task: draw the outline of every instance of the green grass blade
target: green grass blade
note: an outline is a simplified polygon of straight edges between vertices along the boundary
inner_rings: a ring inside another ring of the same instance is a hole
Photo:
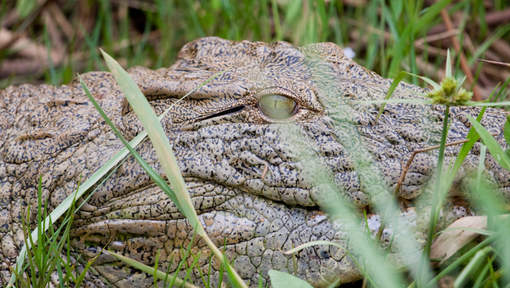
[[[487,51],[494,41],[498,40],[510,31],[510,24],[506,24],[497,28],[496,32],[490,37],[484,43],[478,47],[472,56],[468,61],[468,66],[472,66],[476,60],[477,60]]]
[[[427,77],[423,76],[408,72],[404,72],[407,74],[411,76],[417,77],[418,78],[422,80],[433,87],[434,90],[442,88],[440,87],[442,86],[431,79]]]
[[[452,71],[451,56],[450,51],[448,48],[447,50],[446,65],[445,78],[448,77],[453,77]],[[459,84],[460,87],[463,84]]]
[[[129,153],[128,149],[124,148],[118,152],[84,182],[79,187],[75,192],[67,196],[50,214],[44,221],[46,229],[51,221],[54,223],[73,205],[74,200],[79,198],[97,183],[111,170],[115,168]],[[16,273],[20,273],[23,266],[24,260],[27,253],[27,247],[23,246],[19,253],[14,270],[17,272],[12,274],[7,287],[12,287],[16,278]],[[142,132],[133,139],[130,143],[131,146],[136,147],[146,136],[146,132]],[[36,228],[30,233],[30,237],[36,241],[40,230]],[[29,249],[31,248],[29,244]]]
[[[406,72],[402,71],[398,73],[398,74],[393,80],[384,99],[386,100],[390,99],[390,98],[400,82],[402,81],[407,74]],[[387,102],[384,102],[379,109],[376,119],[377,121],[381,115],[384,111],[385,106]]]
[[[479,107],[499,107],[510,106],[510,101],[494,102],[479,102],[469,101],[465,103],[466,106]]]
[[[480,250],[482,249],[494,241],[495,237],[491,236],[481,242],[458,258],[442,270],[430,281],[428,283],[426,287],[434,287],[434,285],[438,280],[447,275],[456,269]]]
[[[82,86],[86,93],[89,97],[89,99],[108,125],[109,125],[116,136],[118,137],[128,150],[147,173],[152,180],[167,194],[176,205],[178,209],[182,212],[181,204],[178,202],[176,193],[167,185],[165,180],[140,156],[122,135],[92,96],[88,88],[84,82],[80,79]]]
[[[150,275],[153,275],[159,279],[163,279],[166,277],[166,273],[162,272],[163,271],[156,270],[152,267],[139,262],[130,258],[114,252],[112,251],[108,251],[104,253],[107,253],[112,255],[121,261],[131,266],[132,267],[144,272]],[[176,276],[175,281],[176,286],[183,286],[187,288],[196,288],[198,287],[190,283],[186,282],[181,279],[177,277]]]
[[[453,167],[448,174],[452,175],[456,175],[462,164],[464,160],[467,156],[472,148],[478,140],[479,136],[474,128],[470,128],[466,138],[469,142],[464,143],[461,148],[455,160]],[[478,115],[476,119],[477,122],[481,121],[486,110],[486,107],[482,107],[482,108]],[[488,99],[490,100],[493,99],[496,87],[491,93]],[[498,93],[502,91],[501,88]],[[506,87],[506,85],[503,86]],[[448,184],[451,185],[451,183]]]
[[[106,63],[131,106],[141,121],[153,145],[159,159],[168,159],[168,161],[160,161],[165,173],[174,189],[172,189],[176,195],[175,200],[184,216],[189,220],[192,227],[199,227],[200,223],[197,216],[187,190],[186,185],[182,177],[175,157],[169,141],[160,122],[149,103],[136,84],[125,70],[110,56],[101,50]],[[198,230],[199,235],[204,232]]]
[[[153,145],[164,172],[169,180],[176,195],[176,205],[180,206],[181,211],[187,219],[192,227],[196,228],[196,233],[203,238],[203,239],[218,259],[224,263],[224,256],[207,235],[197,215],[187,189],[186,185],[178,167],[177,162],[169,141],[158,118],[146,98],[127,72],[108,54],[101,50],[106,63],[131,106],[143,125]],[[242,287],[248,287],[233,269],[233,282]]]
[[[16,1],[16,11],[21,18],[25,18],[26,17],[33,11],[36,6],[37,2],[36,0],[20,0]]]
[[[507,119],[504,125],[504,137],[507,144],[510,144],[510,116],[507,116]]]
[[[489,253],[493,252],[492,247],[488,246],[478,251],[464,268],[457,278],[455,280],[454,284],[454,288],[465,287],[466,282],[468,281],[472,274],[476,273],[483,261],[489,257]]]
[[[489,270],[492,265],[494,258],[495,257],[490,257],[486,264],[484,266],[481,270],[481,272],[479,272],[473,285],[473,288],[480,288],[484,279],[486,279],[486,275],[488,274]]]
[[[337,191],[339,187],[333,183],[330,177],[328,169],[321,163],[307,144],[312,142],[297,126],[290,124],[280,131],[290,143],[300,159],[306,163],[305,170],[305,175],[309,175],[311,183],[316,187],[320,187],[318,203],[323,211],[327,213],[332,222],[338,221],[342,223],[343,231],[349,235],[351,248],[362,259],[370,259],[371,263],[367,263],[366,267],[360,267],[367,272],[364,276],[374,279],[374,282],[380,283],[381,287],[403,287],[403,282],[400,276],[394,268],[386,260],[383,251],[376,244],[369,234],[361,228],[360,223],[362,223],[355,211],[354,207],[343,198],[341,192]],[[395,227],[400,227],[400,225],[395,225]]]
[[[510,171],[510,158],[491,134],[477,121],[471,116],[467,115],[469,120],[489,150],[491,154],[498,163],[505,169]]]
[[[268,274],[270,278],[272,287],[277,288],[295,287],[296,288],[312,288],[312,286],[305,281],[292,275],[287,273],[274,270],[269,270]]]

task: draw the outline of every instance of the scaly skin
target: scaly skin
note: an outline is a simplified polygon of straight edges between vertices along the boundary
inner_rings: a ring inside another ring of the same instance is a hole
[[[332,130],[332,121],[324,106],[324,93],[332,93],[347,107],[346,116],[356,128],[365,147],[390,188],[394,188],[402,171],[402,166],[414,150],[439,143],[443,108],[429,105],[388,104],[383,115],[376,121],[378,105],[349,104],[350,100],[383,99],[391,82],[345,58],[339,47],[330,43],[313,44],[298,49],[287,43],[235,42],[212,37],[195,40],[183,47],[175,64],[169,68],[154,71],[137,67],[129,71],[159,115],[179,98],[219,71],[226,71],[174,107],[162,122],[170,139],[197,212],[211,238],[220,246],[226,246],[226,253],[241,276],[255,286],[260,274],[266,279],[268,269],[288,271],[316,285],[323,285],[341,276],[343,282],[357,280],[361,275],[344,250],[325,246],[306,248],[294,257],[283,255],[283,251],[309,241],[319,239],[336,241],[348,248],[345,233],[336,230],[317,205],[317,189],[303,172],[304,163],[281,133],[287,122],[294,122],[314,142],[310,144],[320,161],[330,169],[336,184],[357,207],[370,209],[370,201],[342,144],[345,140]],[[54,207],[75,189],[79,179],[85,179],[123,147],[90,104],[78,82],[59,87],[23,85],[0,90],[0,284],[5,284],[10,276],[8,267],[12,266],[23,242],[20,218],[29,204],[35,212],[37,179],[42,176],[43,196]],[[77,255],[91,256],[107,243],[109,249],[152,265],[157,251],[161,250],[160,269],[173,271],[181,257],[179,248],[188,244],[193,231],[166,195],[160,191],[132,158],[128,158],[77,214],[73,225],[74,249]],[[129,139],[141,131],[141,126],[131,110],[126,108],[123,96],[111,75],[105,72],[89,72],[82,77],[104,110]],[[119,265],[111,256],[101,255],[87,276],[89,286],[152,286],[152,277]],[[406,177],[399,196],[408,200],[408,206],[422,192],[436,165],[437,150],[417,155]],[[278,94],[292,99],[298,104],[294,114],[286,121],[276,121],[263,114],[258,103],[260,97],[267,94]],[[466,114],[477,115],[476,109],[452,108],[452,121],[448,141],[462,140],[468,132]],[[488,109],[482,123],[502,142],[502,127],[507,113],[502,110]],[[488,157],[486,166],[507,198],[510,193],[510,175]],[[409,84],[400,84],[393,98],[419,98],[425,91]],[[142,143],[138,149],[143,158],[159,170],[159,165],[150,143]],[[199,240],[193,247],[192,253],[200,253],[199,265],[207,271],[210,252]],[[467,158],[465,168],[477,165],[477,146]],[[446,161],[452,161],[458,150],[458,146],[446,148]],[[218,263],[214,262],[213,281],[218,278]],[[193,280],[200,284],[198,271],[194,271]]]

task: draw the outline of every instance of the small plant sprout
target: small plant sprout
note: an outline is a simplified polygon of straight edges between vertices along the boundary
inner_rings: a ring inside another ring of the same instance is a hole
[[[451,61],[449,49],[447,53],[446,65],[446,69],[445,78],[439,84],[428,78],[424,77],[419,77],[429,84],[433,86],[433,90],[426,95],[433,101],[433,104],[440,104],[444,105],[453,106],[463,105],[470,101],[473,95],[473,93],[465,90],[462,86],[466,78],[466,77],[459,80],[454,78],[451,67]]]

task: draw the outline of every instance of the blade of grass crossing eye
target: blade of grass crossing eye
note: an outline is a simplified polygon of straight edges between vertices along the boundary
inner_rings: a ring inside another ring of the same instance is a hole
[[[177,165],[177,161],[173,153],[169,142],[159,120],[155,115],[152,108],[145,97],[141,92],[136,84],[125,70],[110,56],[101,50],[106,63],[131,106],[140,119],[148,135],[152,142],[159,159],[168,159],[171,161],[162,161],[161,163],[164,171],[174,189],[176,202],[184,216],[188,219],[193,227],[200,226],[190,198],[187,192],[185,183],[182,177],[179,169]]]
[[[101,50],[106,63],[136,115],[142,123],[151,141],[166,176],[171,184],[176,197],[176,205],[180,206],[181,212],[187,219],[192,227],[196,228],[196,233],[201,236],[208,246],[219,260],[223,262],[225,257],[208,236],[205,231],[197,215],[187,189],[186,185],[178,167],[177,162],[169,141],[159,119],[155,114],[151,105],[127,72],[108,54]],[[242,287],[247,287],[239,275],[232,269],[234,278],[229,279],[233,282]]]
[[[468,118],[471,123],[489,150],[491,154],[498,163],[505,169],[510,171],[510,157],[507,155],[499,144],[489,132],[477,121],[471,116],[467,115]]]

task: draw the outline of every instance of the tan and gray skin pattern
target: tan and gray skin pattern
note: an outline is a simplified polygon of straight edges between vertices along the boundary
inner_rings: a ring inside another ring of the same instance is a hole
[[[323,91],[334,92],[339,102],[348,105],[351,100],[382,99],[391,83],[343,56],[341,49],[333,43],[320,43],[297,48],[287,43],[234,42],[209,36],[184,45],[174,66],[154,71],[138,67],[129,70],[156,111],[160,113],[185,94],[219,71],[223,73],[176,105],[162,122],[168,134],[198,214],[212,239],[225,250],[241,277],[255,285],[261,276],[266,279],[268,269],[288,271],[316,285],[322,285],[339,277],[345,282],[356,280],[361,275],[343,249],[321,246],[305,249],[292,258],[281,252],[312,240],[332,240],[347,244],[345,232],[337,231],[317,205],[316,189],[303,173],[304,164],[280,132],[285,122],[294,122],[315,143],[309,143],[321,161],[330,169],[336,183],[349,200],[361,208],[370,209],[370,202],[351,160],[332,128],[332,121],[321,100]],[[10,276],[9,271],[23,242],[21,219],[29,206],[34,210],[38,178],[42,177],[43,197],[54,207],[76,188],[79,181],[85,179],[123,147],[89,102],[77,81],[65,86],[29,85],[12,86],[0,91],[0,284],[5,284]],[[159,250],[161,269],[174,271],[181,256],[179,248],[188,244],[193,231],[168,197],[157,188],[134,160],[129,157],[77,213],[73,226],[73,250],[85,260],[104,247],[152,265]],[[376,121],[378,105],[353,104],[348,111],[364,145],[390,188],[394,188],[406,161],[414,150],[438,143],[441,129],[442,108],[428,105],[388,104],[382,117]],[[126,105],[121,92],[108,72],[90,72],[82,76],[99,103],[127,137],[132,138],[143,129],[133,113]],[[151,277],[121,265],[109,256],[101,255],[87,276],[89,286],[143,287],[153,285]],[[417,155],[408,173],[399,196],[410,205],[421,192],[435,167],[437,151]],[[477,110],[452,108],[452,121],[448,142],[463,139],[468,131],[467,112],[476,116]],[[488,109],[482,122],[503,144],[501,128],[507,115],[503,110]],[[510,194],[510,174],[499,167],[489,156],[485,164],[506,197]],[[394,98],[422,97],[424,90],[408,84],[400,84]],[[200,254],[199,264],[207,274],[210,253],[202,241],[193,246],[193,254]],[[287,119],[274,120],[259,100],[266,95],[270,104],[289,113]],[[137,151],[156,168],[160,168],[151,144],[146,141]],[[465,165],[474,166],[478,160],[476,146]],[[447,161],[452,161],[459,146],[447,148]],[[213,262],[212,282],[218,278],[218,264]],[[191,277],[200,286],[198,270]],[[320,73],[329,74],[323,82]]]

